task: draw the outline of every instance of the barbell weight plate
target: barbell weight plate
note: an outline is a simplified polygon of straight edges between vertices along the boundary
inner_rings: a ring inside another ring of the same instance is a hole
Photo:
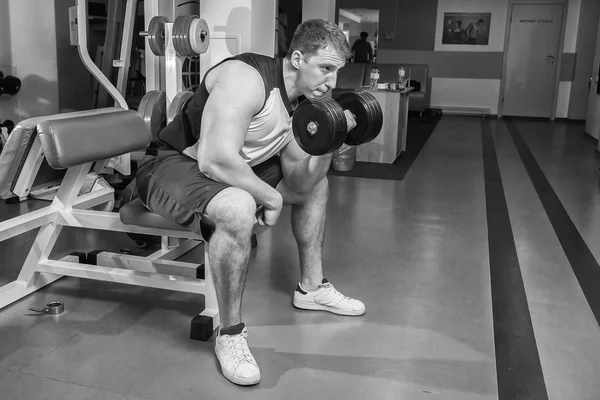
[[[325,97],[317,99],[307,99],[301,102],[294,112],[292,120],[292,127],[294,136],[298,144],[306,153],[317,156],[330,153],[341,147],[345,140],[347,128],[347,122],[345,117],[339,106],[334,100]],[[309,131],[314,128],[314,132]]]
[[[148,35],[147,35],[149,46],[153,54],[160,56],[165,56],[165,23],[169,22],[168,18],[164,16],[156,16],[151,19],[149,24],[148,31]]]
[[[191,46],[196,55],[204,54],[207,50],[209,45],[210,39],[209,29],[208,25],[204,19],[199,18],[195,18],[192,23],[191,27],[190,38]]]
[[[195,55],[194,51],[191,44],[190,30],[192,23],[199,16],[193,15],[184,15],[176,18],[173,28],[173,45],[175,49],[177,54],[182,57],[191,57]]]
[[[376,138],[381,131],[383,120],[382,110],[377,100],[369,93],[365,91],[355,91],[351,92],[346,92],[340,95],[336,100],[343,110],[348,110],[354,114],[357,124],[348,134],[345,141],[346,144],[354,146],[366,143]]]
[[[167,113],[167,123],[170,123],[181,110],[187,101],[193,96],[193,92],[189,91],[182,91],[177,94],[169,106]]]
[[[138,108],[138,112],[143,118],[146,125],[150,131],[152,136],[152,141],[156,142],[160,131],[166,126],[166,95],[164,91],[154,90],[145,94],[142,99]]]

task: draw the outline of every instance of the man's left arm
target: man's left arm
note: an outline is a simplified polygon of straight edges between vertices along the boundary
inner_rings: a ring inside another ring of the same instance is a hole
[[[284,179],[286,184],[296,193],[301,194],[310,192],[326,175],[330,166],[333,153],[326,154],[321,156],[314,156],[307,153],[301,149],[296,140],[291,140],[283,149],[281,153],[281,162]],[[354,116],[347,110],[344,111],[347,121],[348,132],[356,126],[356,122]]]

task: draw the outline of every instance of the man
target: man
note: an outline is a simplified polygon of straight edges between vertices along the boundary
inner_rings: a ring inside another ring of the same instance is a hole
[[[260,379],[259,369],[247,345],[248,332],[241,318],[241,301],[246,276],[257,204],[265,208],[257,220],[261,225],[272,226],[277,222],[284,203],[292,205],[292,230],[298,246],[301,269],[301,279],[293,295],[293,305],[300,309],[328,311],[344,315],[362,315],[365,311],[364,303],[341,294],[323,276],[322,257],[328,188],[326,176],[333,155],[311,156],[300,149],[291,132],[291,116],[301,96],[312,98],[322,97],[336,85],[337,75],[351,51],[343,32],[335,24],[321,20],[309,20],[300,25],[294,34],[287,57],[278,60],[265,56],[247,53],[225,60],[207,72],[200,87],[175,119],[159,133],[159,139],[165,145],[143,159],[138,170],[137,183],[141,199],[151,211],[200,234],[199,214],[203,213],[217,225],[209,244],[209,260],[220,312],[221,328],[216,340],[215,350],[225,378],[242,386],[256,384]],[[350,113],[346,113],[350,130],[356,124]]]
[[[476,23],[471,22],[465,30],[465,38],[466,36],[465,44],[477,44],[477,39],[482,35],[485,30],[485,24],[483,19],[479,19]]]
[[[373,59],[373,50],[371,44],[367,40],[368,36],[367,32],[364,31],[360,33],[360,39],[357,39],[352,46],[352,50],[354,58],[354,63],[371,63]]]

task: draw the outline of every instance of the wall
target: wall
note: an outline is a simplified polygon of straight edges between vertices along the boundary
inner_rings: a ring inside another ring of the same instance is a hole
[[[55,21],[54,14],[54,2],[50,1],[26,0],[1,0],[2,8],[0,8],[0,24],[3,33],[0,37],[0,68],[6,76],[9,72],[22,80],[22,86],[20,92],[14,96],[0,95],[0,120],[11,119],[16,123],[30,117],[58,113],[58,93],[56,51]],[[25,23],[28,21],[35,21],[35,23]]]
[[[595,50],[595,44],[598,27],[600,11],[600,1],[596,0],[581,0],[581,9],[578,27],[577,40],[575,47],[576,59],[575,69],[573,73],[574,76],[571,85],[571,93],[568,112],[569,118],[578,119],[587,119],[587,114],[586,116],[589,94],[588,78],[593,75],[593,65]]]
[[[479,107],[490,108],[492,113],[497,114],[503,63],[505,31],[509,0],[414,0],[410,1],[370,0],[369,7],[380,9],[380,35],[378,57],[378,63],[394,62],[423,63],[429,64],[432,80],[431,107]],[[589,43],[578,46],[581,41],[591,41],[587,36],[594,29],[587,21],[584,29],[580,29],[580,19],[584,21],[582,10],[586,12],[592,11],[592,3],[597,7],[599,0],[569,0],[567,19],[557,109],[557,118],[568,117],[578,118],[570,104],[575,101],[577,109],[584,108],[580,104],[587,101],[587,94],[580,89],[576,94],[572,89],[577,81],[580,88],[582,79],[588,80],[587,70],[591,68],[591,62],[576,63],[579,50],[589,52]],[[441,45],[444,12],[473,12],[492,12],[489,45]],[[364,0],[338,0],[338,8],[358,8]]]
[[[302,17],[303,21],[310,19],[320,18],[331,21],[335,21],[336,11],[336,0],[303,0],[302,11]]]
[[[242,52],[251,51],[272,56],[275,48],[275,0],[222,0],[218,1],[204,0],[200,2],[200,15],[207,23],[212,36],[219,37],[230,37],[238,35],[241,39],[238,49]]]

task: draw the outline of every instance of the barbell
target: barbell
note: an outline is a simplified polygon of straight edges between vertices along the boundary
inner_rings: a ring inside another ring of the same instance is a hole
[[[210,40],[209,28],[207,22],[195,15],[183,15],[176,18],[173,27],[172,34],[173,46],[178,56],[185,57],[191,57],[205,53],[208,48]],[[151,19],[148,26],[148,30],[140,32],[140,36],[145,36],[148,40],[151,51],[158,56],[165,56],[165,24],[170,22],[168,18],[163,16],[156,16]]]
[[[355,146],[373,141],[379,134],[383,124],[383,112],[379,103],[373,95],[365,91],[350,91],[342,94],[335,100],[326,97],[306,99],[300,103],[296,109],[292,118],[293,134],[299,146],[309,154],[318,156],[331,153],[337,150],[344,144]],[[344,113],[346,109],[354,115],[357,125],[348,133],[347,120]]]

